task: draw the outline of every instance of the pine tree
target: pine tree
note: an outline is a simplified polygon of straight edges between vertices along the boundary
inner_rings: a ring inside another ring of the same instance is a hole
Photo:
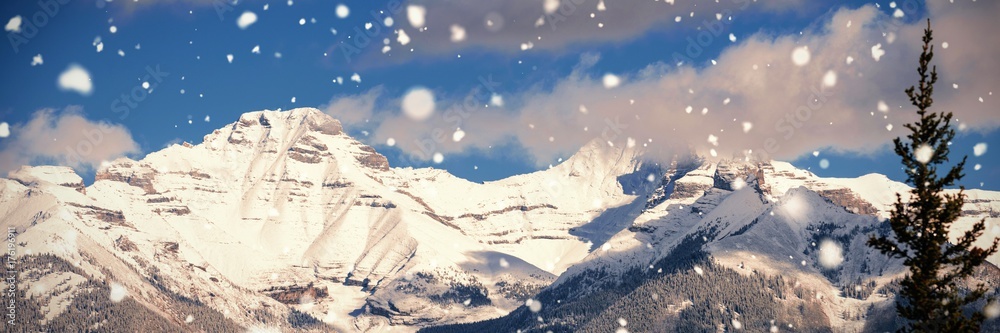
[[[962,293],[959,283],[973,274],[975,268],[984,263],[989,256],[998,250],[997,238],[987,250],[972,245],[985,230],[985,220],[978,221],[954,243],[949,242],[949,230],[960,215],[964,201],[964,187],[956,194],[944,194],[943,189],[954,184],[964,176],[965,157],[942,176],[938,176],[938,167],[949,160],[949,144],[955,136],[955,131],[950,125],[952,113],[927,112],[932,104],[933,85],[937,82],[936,66],[928,68],[933,57],[932,32],[929,19],[923,39],[924,44],[917,71],[920,77],[919,86],[910,88],[905,91],[917,110],[920,120],[904,126],[911,131],[906,142],[897,137],[894,141],[896,154],[901,157],[906,170],[907,182],[914,186],[909,202],[904,202],[899,194],[888,222],[895,237],[872,236],[867,244],[891,257],[902,258],[905,266],[909,268],[909,274],[902,280],[897,309],[899,315],[910,321],[901,331],[932,332],[978,332],[984,317],[982,313],[977,312],[968,317],[963,314],[963,307],[980,300],[985,294],[986,288],[982,285]]]

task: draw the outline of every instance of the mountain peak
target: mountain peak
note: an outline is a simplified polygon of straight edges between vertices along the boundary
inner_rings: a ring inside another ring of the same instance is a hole
[[[305,125],[310,130],[330,135],[337,135],[343,133],[343,128],[340,122],[332,117],[315,108],[306,107],[282,111],[266,110],[248,112],[241,115],[238,121],[233,124],[234,129],[238,126],[248,127],[255,126],[261,126],[268,128],[275,126],[292,129]]]

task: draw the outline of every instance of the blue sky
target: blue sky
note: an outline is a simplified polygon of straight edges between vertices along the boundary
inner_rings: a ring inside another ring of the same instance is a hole
[[[835,70],[843,82],[831,87],[833,102],[813,111],[838,129],[816,131],[804,126],[784,141],[787,148],[779,157],[822,176],[855,177],[876,171],[902,181],[898,158],[888,149],[889,138],[900,134],[908,109],[902,89],[913,83],[917,40],[904,40],[920,29],[923,18],[932,17],[955,46],[941,51],[945,63],[987,64],[974,75],[998,77],[994,49],[963,49],[956,22],[982,8],[931,7],[919,0],[908,8],[885,1],[808,2],[784,0],[741,7],[742,2],[704,10],[694,5],[657,3],[659,7],[622,9],[633,5],[608,0],[606,12],[596,9],[598,1],[568,0],[555,12],[546,14],[542,1],[517,1],[500,5],[479,0],[451,8],[440,1],[403,2],[398,13],[386,1],[344,1],[350,12],[346,18],[337,17],[338,2],[297,0],[228,2],[187,0],[131,1],[86,0],[3,3],[0,17],[4,22],[21,15],[21,32],[6,31],[9,43],[0,48],[4,71],[0,102],[0,120],[12,129],[9,137],[0,139],[0,155],[9,164],[68,163],[61,145],[41,145],[63,116],[81,116],[83,125],[105,121],[119,127],[95,148],[101,158],[124,154],[136,158],[179,141],[199,143],[204,135],[237,119],[242,112],[315,106],[339,118],[356,115],[356,122],[344,121],[350,133],[385,154],[394,166],[435,166],[472,181],[488,181],[543,168],[583,145],[591,131],[567,133],[558,117],[538,117],[546,110],[590,105],[589,115],[620,112],[593,99],[631,101],[637,105],[665,105],[650,97],[652,87],[692,81],[702,88],[689,94],[693,100],[731,94],[743,117],[753,124],[754,132],[769,130],[771,119],[753,114],[768,105],[741,100],[740,75],[757,69],[721,67],[782,47],[813,46],[812,63],[788,69],[778,83]],[[959,119],[971,119],[953,144],[953,155],[969,155],[965,187],[999,190],[996,152],[973,156],[975,144],[998,150],[1000,117],[990,90],[996,79],[957,79],[939,83],[944,107],[955,107]],[[410,138],[426,136],[430,122],[414,123],[400,112],[400,101],[413,87],[427,87],[435,96],[438,114],[470,97],[481,106],[461,126],[498,129],[469,131],[467,140],[439,144],[444,160],[437,164],[426,155],[414,159]],[[696,125],[726,127],[719,120],[668,120],[686,116],[676,107],[676,114],[661,122],[647,121],[651,114],[636,111],[635,140],[675,141],[707,154],[707,149],[745,149],[734,142],[747,140],[716,133],[722,144],[708,147],[703,132],[671,135],[669,130]],[[93,87],[89,94],[59,88],[58,79],[73,63],[87,70]],[[868,20],[855,40],[841,41],[828,25],[850,17]],[[858,46],[858,64],[832,66],[835,48],[820,49],[835,42]],[[685,51],[721,10],[729,10],[698,55]],[[427,31],[416,28],[404,9],[413,3],[426,9]],[[51,109],[49,132],[26,133],[41,109]],[[874,101],[885,100],[892,110],[873,124],[855,124],[857,113],[878,119]],[[776,101],[809,93],[772,84]],[[866,96],[850,95],[851,81],[879,87]],[[453,23],[468,31],[466,39],[457,42],[448,40]],[[599,87],[608,72],[625,81],[619,88]],[[334,108],[338,101],[372,102],[361,110]],[[876,42],[888,52],[884,59],[871,59],[867,52]],[[92,178],[94,163],[72,163],[85,178]],[[248,10],[258,18],[243,30],[236,21]],[[486,107],[492,94],[502,96],[505,106]],[[380,31],[368,30],[369,43],[359,43],[368,22]],[[987,6],[987,12],[997,5],[957,1],[956,6]],[[487,94],[480,78],[488,78],[497,85]],[[396,30],[401,28],[413,40],[403,45]],[[888,30],[895,42],[871,39]],[[500,123],[527,123],[514,130],[502,129]],[[687,54],[689,62],[676,66],[677,53]],[[125,102],[121,96],[135,93],[142,100]],[[865,101],[871,110],[860,110],[853,101]],[[538,128],[550,129],[550,135],[531,134]],[[400,145],[387,146],[385,137],[399,140]],[[995,32],[997,25],[971,28]],[[892,17],[897,8],[907,9],[902,17]],[[352,44],[360,53],[345,57]],[[536,28],[534,17],[549,18]],[[392,28],[385,25],[386,14],[394,19]],[[782,104],[793,112],[797,102]],[[31,64],[41,54],[42,64]],[[895,130],[883,130],[888,122]]]

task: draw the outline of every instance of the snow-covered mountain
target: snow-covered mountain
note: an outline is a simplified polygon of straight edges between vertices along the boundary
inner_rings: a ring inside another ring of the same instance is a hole
[[[520,307],[542,290],[555,290],[597,269],[607,273],[601,280],[607,284],[638,267],[657,267],[682,241],[710,230],[704,245],[718,266],[785,277],[829,295],[820,303],[835,327],[862,327],[864,320],[839,319],[832,314],[886,302],[886,297],[851,298],[842,295],[860,285],[887,286],[903,267],[872,252],[862,243],[887,215],[897,192],[905,193],[909,187],[876,174],[853,179],[821,178],[783,162],[679,161],[666,166],[643,160],[641,148],[611,147],[596,140],[562,163],[549,169],[482,184],[469,182],[437,169],[391,168],[383,155],[345,134],[339,122],[315,109],[247,112],[239,120],[206,136],[201,144],[174,145],[136,161],[124,158],[102,165],[90,187],[68,167],[25,167],[0,180],[0,225],[7,227],[21,261],[16,289],[30,296],[22,308],[41,326],[58,330],[66,321],[94,329],[120,324],[97,312],[81,313],[75,302],[106,294],[110,305],[142,309],[144,322],[184,330],[265,328],[322,330],[331,327],[344,331],[413,330],[428,326],[479,321],[504,315]],[[985,216],[990,236],[1000,234],[1000,193],[970,190],[962,226]],[[820,244],[832,239],[844,253],[839,257],[821,258]],[[844,261],[829,268],[819,263],[837,259]],[[584,297],[589,291],[579,287],[573,297]]]
[[[909,188],[876,173],[853,179],[822,178],[783,162],[754,163],[743,161],[720,161],[667,173],[649,200],[646,210],[600,248],[565,272],[553,283],[525,306],[502,318],[463,325],[434,328],[429,332],[474,331],[562,331],[607,332],[621,328],[630,331],[695,331],[712,330],[861,332],[895,330],[894,293],[905,270],[900,260],[890,260],[864,244],[872,234],[889,232],[886,222],[897,192],[906,195]],[[987,248],[994,237],[1000,236],[1000,192],[968,190],[963,215],[952,230],[954,238],[974,223],[986,218],[987,232],[976,245]],[[1000,291],[1000,271],[993,264],[981,269],[972,283],[985,282],[992,292]],[[990,330],[1000,329],[995,319],[989,323]],[[1000,257],[994,254],[988,261],[996,265]]]

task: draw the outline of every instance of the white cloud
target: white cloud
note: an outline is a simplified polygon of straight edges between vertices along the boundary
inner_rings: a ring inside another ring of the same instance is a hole
[[[92,121],[85,118],[78,107],[69,107],[60,112],[50,109],[36,111],[26,124],[10,124],[11,137],[0,142],[0,174],[17,169],[22,165],[49,164],[63,165],[86,170],[94,170],[104,161],[109,161],[125,155],[139,153],[139,146],[133,139],[128,129],[121,125],[117,125],[102,121]]]
[[[602,77],[589,74],[598,57],[585,53],[575,71],[549,85],[524,87],[502,86],[506,104],[505,108],[487,107],[494,92],[479,87],[462,96],[436,100],[436,113],[420,123],[391,108],[377,110],[370,141],[381,143],[392,137],[401,150],[428,161],[436,151],[445,154],[483,148],[512,141],[523,146],[538,165],[547,165],[597,137],[623,147],[628,136],[648,145],[649,154],[666,158],[676,152],[692,149],[706,157],[713,151],[720,157],[741,156],[749,151],[776,159],[791,159],[822,148],[841,152],[874,153],[902,132],[885,130],[917,118],[902,91],[913,84],[913,70],[919,56],[923,21],[898,26],[896,43],[884,46],[895,61],[878,62],[863,56],[846,65],[846,56],[870,53],[870,41],[883,37],[878,22],[893,19],[871,5],[855,9],[840,9],[814,30],[787,36],[760,34],[743,37],[740,44],[730,44],[716,59],[717,65],[696,69],[667,60],[625,75],[630,79],[611,90],[606,89]],[[942,82],[962,82],[971,89],[938,89],[935,95],[935,109],[954,110],[956,117],[974,128],[990,129],[1000,125],[1000,120],[966,91],[987,91],[1000,85],[1000,77],[980,74],[984,72],[1000,72],[1000,63],[981,60],[978,70],[967,66],[969,59],[992,59],[1000,56],[1000,46],[972,41],[989,39],[991,30],[981,27],[997,25],[987,13],[1000,9],[1000,4],[979,2],[963,6],[932,5],[930,9],[935,21],[935,32],[955,44],[971,45],[935,55]],[[809,60],[805,66],[797,66],[789,55],[808,46]],[[875,105],[905,106],[897,112],[871,114]],[[458,142],[446,138],[457,127],[470,134]],[[718,148],[704,139],[711,134],[717,136]],[[826,74],[836,73],[836,82]],[[579,112],[584,104],[588,112]]]
[[[58,78],[58,85],[61,90],[68,91],[74,91],[80,93],[81,95],[88,96],[92,93],[93,87],[91,78],[89,72],[84,68],[76,64],[71,64],[66,70],[62,72]]]
[[[609,42],[620,43],[639,37],[652,30],[666,27],[683,30],[690,29],[727,29],[732,20],[714,18],[716,13],[755,15],[764,12],[794,10],[810,10],[820,6],[800,0],[738,1],[717,1],[713,2],[685,1],[668,7],[657,1],[636,1],[624,6],[604,6],[600,13],[601,26],[590,15],[599,5],[597,0],[496,1],[480,0],[459,1],[441,0],[430,0],[406,7],[406,16],[412,26],[422,33],[410,35],[420,46],[414,53],[452,55],[463,49],[487,50],[512,53],[522,49],[531,49],[527,41],[533,41],[532,48],[550,51],[561,51],[572,45],[605,43]],[[451,39],[451,24],[464,27],[467,36],[484,37],[466,39],[464,43],[454,43]],[[696,16],[681,23],[671,23],[675,14],[687,17],[694,11]],[[416,56],[411,53],[393,55],[396,61],[405,61],[404,57]],[[724,40],[729,36],[721,35],[715,39]],[[707,28],[703,23],[712,25]]]

